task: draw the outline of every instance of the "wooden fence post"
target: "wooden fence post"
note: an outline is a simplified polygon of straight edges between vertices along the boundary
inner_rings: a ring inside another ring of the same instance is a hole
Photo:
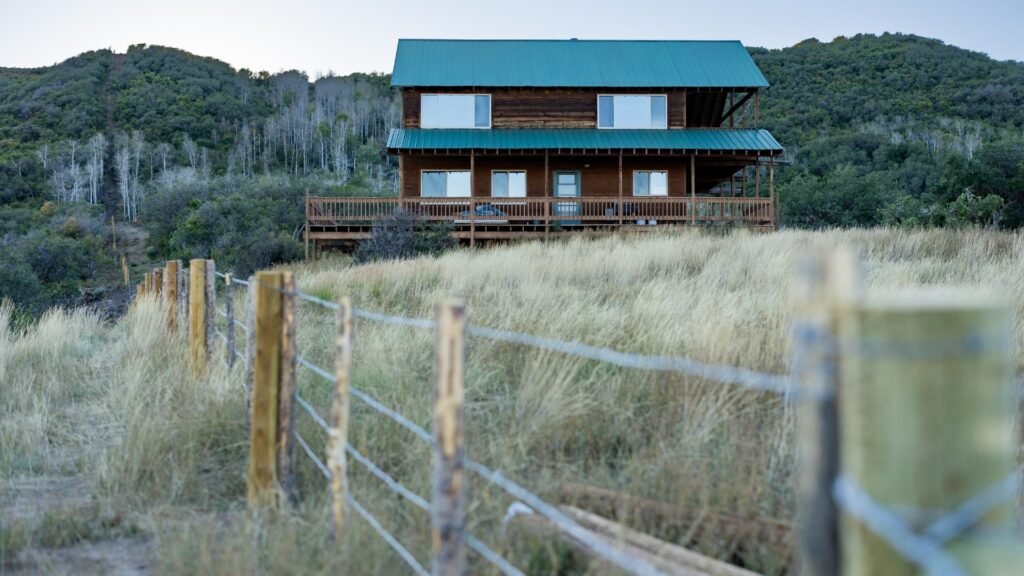
[[[253,377],[251,400],[250,453],[247,492],[247,502],[251,508],[279,505],[279,499],[277,479],[278,399],[281,372],[282,316],[282,299],[279,294],[282,287],[282,274],[278,272],[258,272],[255,281],[255,319]]]
[[[843,250],[831,255],[823,253],[808,257],[802,264],[794,295],[800,307],[799,318],[794,331],[793,368],[799,387],[797,391],[798,453],[797,496],[799,520],[796,540],[799,572],[803,576],[833,576],[839,573],[839,513],[831,491],[839,470],[839,438],[837,406],[838,371],[836,348],[836,319],[840,307],[847,305],[854,296],[857,284],[857,261],[853,253]]]
[[[437,445],[434,458],[432,517],[433,574],[451,576],[464,574],[466,558],[464,518],[465,514],[465,458],[463,421],[464,377],[464,343],[465,309],[460,302],[445,301],[437,307],[436,361],[436,385],[434,397],[434,428]]]
[[[201,374],[205,371],[208,343],[206,322],[207,318],[206,283],[206,265],[204,259],[194,259],[190,261],[189,302],[189,334],[191,369],[194,376]]]
[[[336,542],[343,542],[345,537],[345,496],[348,490],[346,449],[348,433],[349,405],[349,388],[352,346],[352,315],[351,302],[348,297],[342,297],[339,301],[339,306],[336,316],[337,331],[335,353],[335,368],[336,384],[331,411],[332,426],[328,433],[327,450],[328,464],[331,474],[332,535]]]
[[[163,278],[163,268],[154,268],[153,273],[153,291],[155,296],[160,297],[163,292],[164,283]]]
[[[210,259],[204,261],[205,272],[204,274],[205,286],[205,310],[206,346],[205,350],[207,362],[212,357],[212,353],[216,339],[216,292],[215,288],[216,282],[216,269],[214,260]]]
[[[122,272],[123,277],[125,286],[130,286],[130,271],[129,267],[127,263],[126,256],[122,254],[120,261]]]
[[[278,406],[277,472],[280,486],[287,501],[293,502],[295,498],[294,489],[294,480],[295,422],[294,411],[296,384],[295,371],[296,341],[295,296],[295,280],[292,272],[281,272],[281,306],[282,324],[280,336],[280,368]]]
[[[182,322],[185,326],[189,326],[190,302],[189,294],[191,283],[191,268],[184,268],[181,273],[182,279],[180,284],[179,299],[179,308],[182,314]]]
[[[236,356],[235,352],[236,340],[236,333],[234,313],[234,285],[232,279],[232,274],[228,273],[225,276],[225,290],[226,336],[226,359],[229,369],[234,367]]]
[[[164,278],[164,292],[167,304],[167,313],[166,322],[169,333],[175,332],[177,328],[179,297],[180,275],[181,262],[178,260],[171,260],[166,263]]]
[[[256,301],[256,276],[249,276],[246,297],[246,324],[247,330],[245,378],[245,384],[246,388],[249,393],[250,403],[252,394],[255,356],[255,345],[256,323],[255,319]]]
[[[841,385],[840,432],[842,479],[920,531],[984,490],[1004,481],[1014,468],[1015,440],[1012,424],[1014,403],[1011,382],[1014,369],[1013,315],[1009,307],[992,296],[935,288],[926,290],[905,291],[893,296],[869,295],[839,315]],[[971,530],[942,544],[966,574],[985,575],[1017,573],[1024,562],[1024,547],[1008,533],[1012,499],[986,513]],[[844,511],[841,524],[842,576],[909,575],[923,572],[848,512]]]
[[[144,275],[143,285],[144,283],[144,289],[143,293],[148,294],[152,293],[152,273],[147,271]]]

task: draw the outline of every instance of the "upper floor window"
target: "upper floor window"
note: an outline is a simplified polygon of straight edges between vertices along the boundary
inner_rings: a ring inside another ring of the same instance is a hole
[[[491,95],[467,94],[421,94],[421,110],[420,127],[425,129],[434,128],[491,128]]]
[[[598,95],[598,128],[627,129],[667,129],[666,95]]]

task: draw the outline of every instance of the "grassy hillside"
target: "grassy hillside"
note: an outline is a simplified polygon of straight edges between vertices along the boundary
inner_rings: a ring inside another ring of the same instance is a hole
[[[1,538],[7,569],[31,572],[79,557],[84,546],[102,546],[115,560],[126,555],[160,574],[225,573],[334,573],[342,568],[337,549],[322,536],[326,521],[322,479],[303,457],[299,489],[305,502],[296,513],[254,522],[243,510],[246,448],[245,402],[239,369],[228,371],[215,361],[209,374],[193,382],[182,368],[188,353],[181,338],[165,336],[162,310],[145,302],[112,326],[87,313],[54,311],[26,330],[0,329],[0,481],[5,522]],[[295,267],[301,288],[326,298],[348,293],[359,308],[429,318],[438,299],[454,296],[466,300],[469,322],[639,352],[676,355],[779,373],[788,369],[791,310],[787,289],[799,257],[813,249],[846,242],[864,253],[868,288],[939,284],[1000,286],[1013,301],[1019,341],[1024,320],[1024,236],[1002,232],[876,230],[760,234],[667,234],[522,245],[483,251],[457,251],[438,258],[358,266],[331,260]],[[776,397],[689,378],[612,368],[547,352],[470,339],[467,369],[467,436],[469,453],[556,502],[564,485],[576,482],[623,491],[705,514],[685,529],[648,523],[619,508],[619,519],[651,533],[774,575],[789,562],[789,543],[770,542],[757,527],[792,520],[793,411]],[[360,321],[356,322],[353,384],[422,425],[430,426],[432,333]],[[352,445],[414,491],[429,495],[430,453],[402,430],[354,402],[350,434]],[[534,574],[579,573],[555,548],[507,549],[500,521],[510,501],[471,479],[473,532]],[[352,491],[425,563],[429,554],[428,519],[353,464]],[[299,346],[304,356],[329,367],[333,343],[331,314],[304,302],[299,309]],[[355,574],[390,572],[398,561],[362,521],[353,521],[348,569]],[[326,413],[329,387],[301,369],[299,391]],[[724,538],[717,513],[739,515],[751,530],[737,539]],[[319,446],[324,438],[304,417],[299,432]],[[9,325],[9,308],[2,309],[0,327]]]

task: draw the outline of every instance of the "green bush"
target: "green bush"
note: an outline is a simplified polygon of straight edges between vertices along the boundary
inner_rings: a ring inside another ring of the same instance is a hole
[[[419,220],[414,214],[400,209],[390,218],[374,224],[370,239],[360,242],[353,257],[357,263],[362,263],[381,260],[406,259],[424,255],[437,255],[455,246],[455,241],[451,236],[451,227],[445,223],[432,223]]]

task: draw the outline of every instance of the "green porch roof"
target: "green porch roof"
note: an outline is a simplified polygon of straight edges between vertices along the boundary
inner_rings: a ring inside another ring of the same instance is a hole
[[[705,88],[765,88],[769,84],[740,41],[523,40],[436,40],[402,39],[398,44],[391,85],[399,87],[521,87],[664,88],[684,87]]]
[[[386,147],[391,151],[442,150],[537,150],[572,149],[617,150],[633,149],[683,151],[753,151],[774,153],[784,151],[782,147],[767,130],[726,129],[625,130],[595,129],[514,129],[502,130],[480,129],[392,129]]]

